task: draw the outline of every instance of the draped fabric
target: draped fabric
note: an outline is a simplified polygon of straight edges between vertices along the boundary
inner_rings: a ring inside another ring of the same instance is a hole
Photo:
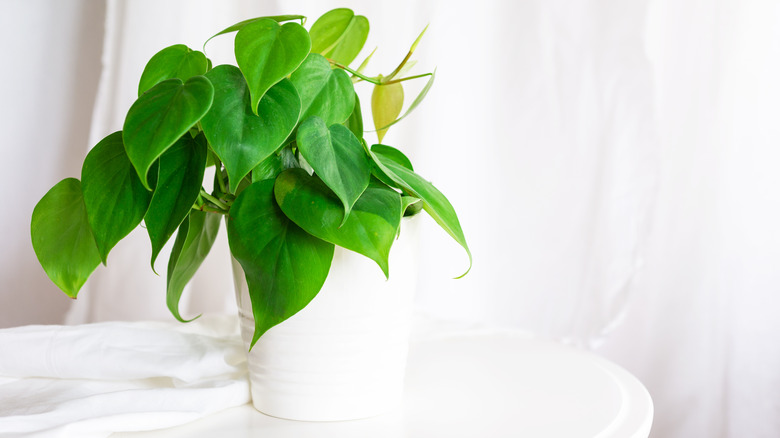
[[[362,57],[378,46],[367,73],[391,72],[422,28],[431,24],[416,53],[416,72],[436,70],[436,81],[426,100],[407,120],[389,130],[384,142],[402,149],[414,161],[416,171],[435,184],[455,205],[474,256],[474,267],[464,279],[451,280],[467,268],[467,256],[432,220],[422,217],[417,302],[420,311],[436,317],[525,329],[602,353],[636,374],[647,386],[656,403],[655,437],[767,437],[780,435],[780,323],[775,321],[780,263],[780,177],[777,172],[780,110],[780,7],[767,1],[541,1],[290,1],[124,0],[57,2],[14,0],[4,3],[0,29],[18,67],[2,74],[9,83],[41,85],[12,87],[0,120],[11,141],[3,147],[18,166],[1,176],[18,214],[3,219],[3,228],[12,230],[3,251],[0,325],[172,318],[165,306],[165,280],[149,269],[150,247],[145,230],[139,228],[115,248],[72,304],[47,282],[29,246],[29,217],[35,203],[58,179],[79,174],[81,157],[101,138],[121,128],[125,112],[136,98],[137,82],[146,61],[162,47],[181,42],[197,49],[211,35],[234,22],[261,15],[300,13],[313,18],[334,7],[346,6],[370,18],[371,32]],[[234,312],[226,237],[224,233],[181,300],[183,316]],[[231,62],[232,37],[222,36],[209,43],[207,53],[215,64]],[[358,86],[366,112],[371,89],[361,82]],[[408,103],[423,84],[411,82],[405,89]],[[167,249],[158,257],[157,272],[164,272]],[[26,48],[18,35],[30,35]]]

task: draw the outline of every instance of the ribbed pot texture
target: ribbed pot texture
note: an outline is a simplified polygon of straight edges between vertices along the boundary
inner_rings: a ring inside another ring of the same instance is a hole
[[[370,417],[390,411],[401,403],[414,293],[417,277],[416,249],[417,245],[416,221],[403,220],[401,237],[394,243],[390,256],[390,279],[386,280],[380,268],[371,259],[337,246],[331,268],[323,288],[310,304],[289,319],[267,331],[258,341],[248,356],[249,376],[254,407],[265,414],[286,419],[310,421],[338,421]],[[241,267],[234,258],[233,271],[243,339],[247,347],[255,329],[246,281]]]

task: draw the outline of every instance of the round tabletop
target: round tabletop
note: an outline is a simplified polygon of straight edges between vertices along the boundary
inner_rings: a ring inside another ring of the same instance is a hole
[[[472,330],[415,340],[411,343],[403,405],[392,412],[368,419],[342,422],[302,422],[278,419],[261,414],[249,405],[229,409],[185,425],[151,432],[117,433],[111,437],[136,437],[155,438],[228,436],[235,438],[263,436],[268,438],[349,437],[484,437],[627,438],[648,438],[653,418],[652,400],[643,385],[627,371],[595,354],[518,333],[487,330]]]

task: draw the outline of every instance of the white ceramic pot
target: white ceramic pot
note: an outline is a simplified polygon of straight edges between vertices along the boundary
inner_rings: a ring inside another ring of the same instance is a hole
[[[322,289],[309,305],[284,322],[268,330],[258,341],[250,353],[248,359],[252,398],[256,409],[271,416],[289,419],[312,421],[333,421],[363,418],[385,413],[401,403],[414,293],[417,276],[416,250],[417,244],[416,221],[403,220],[400,238],[394,243],[390,256],[390,279],[386,280],[380,268],[371,259],[337,246],[329,274]],[[253,334],[254,324],[246,281],[240,264],[233,259],[233,270],[243,338],[247,348]]]

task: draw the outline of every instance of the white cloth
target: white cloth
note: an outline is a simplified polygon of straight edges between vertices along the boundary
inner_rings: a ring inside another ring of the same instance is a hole
[[[112,322],[70,326],[29,326],[0,330],[0,436],[91,437],[108,437],[112,432],[150,430],[179,425],[227,408],[247,403],[250,399],[244,347],[239,335],[237,317],[203,317],[188,325],[175,322]]]

